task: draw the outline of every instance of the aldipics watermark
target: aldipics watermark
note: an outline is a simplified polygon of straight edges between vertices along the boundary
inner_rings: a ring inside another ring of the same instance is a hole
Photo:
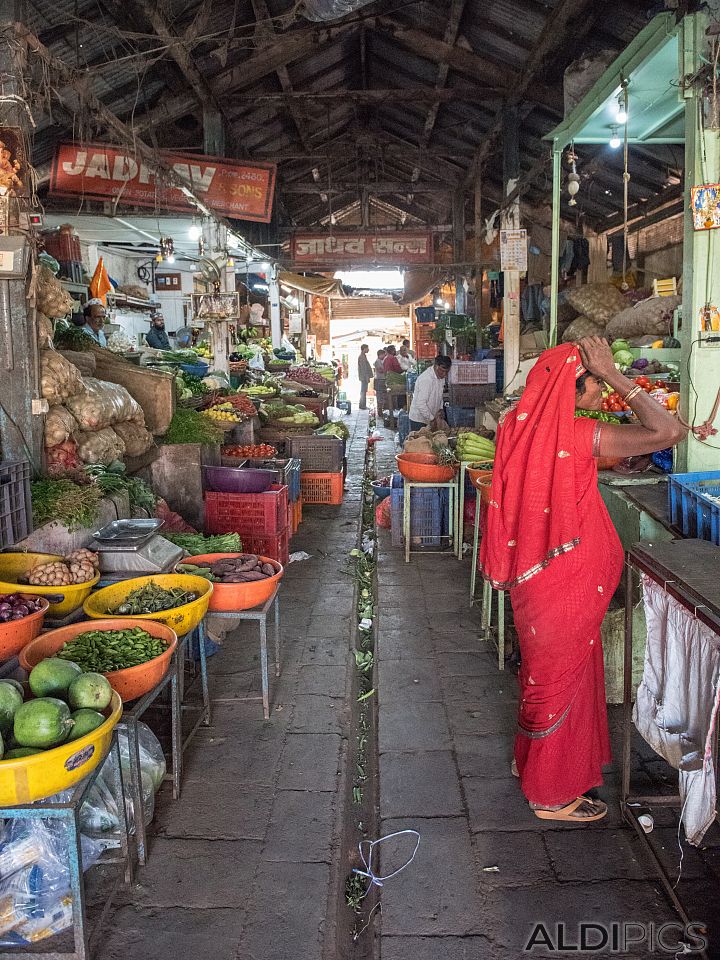
[[[709,947],[706,926],[698,921],[684,925],[678,922],[660,924],[628,921],[607,923],[593,922],[582,922],[574,924],[554,924],[536,923],[524,947],[524,951],[530,953],[540,949],[563,953],[596,953],[626,955],[630,949],[642,945],[649,955],[656,954],[673,956],[699,954]]]

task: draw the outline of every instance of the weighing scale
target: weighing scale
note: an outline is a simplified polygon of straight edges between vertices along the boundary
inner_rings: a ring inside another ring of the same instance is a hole
[[[98,552],[101,573],[105,579],[117,580],[146,575],[171,573],[186,551],[156,533],[164,521],[155,519],[114,520],[92,535],[96,543],[90,547]]]

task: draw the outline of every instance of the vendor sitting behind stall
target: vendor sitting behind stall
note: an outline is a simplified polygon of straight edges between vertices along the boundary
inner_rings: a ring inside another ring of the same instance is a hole
[[[162,314],[156,313],[151,316],[151,328],[145,336],[145,341],[150,348],[161,350],[171,350],[171,345],[167,334],[165,331],[165,322]]]
[[[409,423],[411,431],[417,431],[434,421],[442,411],[444,384],[452,363],[451,358],[444,356],[437,356],[432,366],[420,374],[416,382],[409,412]]]
[[[81,328],[84,332],[93,338],[100,346],[104,347],[108,346],[104,331],[104,326],[106,314],[105,306],[100,299],[95,298],[87,301],[83,309],[84,324]]]

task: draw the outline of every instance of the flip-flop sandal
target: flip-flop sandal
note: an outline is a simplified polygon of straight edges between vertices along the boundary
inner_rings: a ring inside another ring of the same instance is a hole
[[[586,796],[581,796],[564,807],[557,810],[534,809],[533,811],[538,818],[545,820],[579,823],[588,823],[597,821],[605,817],[607,813],[607,806],[601,801],[595,801]],[[588,816],[576,816],[572,815],[585,803],[589,804],[594,808],[599,808],[599,812]]]
[[[510,768],[512,776],[518,778],[520,777],[516,761],[514,758],[511,762]]]

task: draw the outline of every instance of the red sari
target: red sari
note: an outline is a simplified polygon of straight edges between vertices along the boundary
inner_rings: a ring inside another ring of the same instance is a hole
[[[519,728],[514,751],[524,793],[530,802],[546,807],[566,804],[602,782],[602,768],[610,759],[600,627],[622,572],[623,551],[597,487],[596,451],[601,425],[591,420],[574,418],[575,380],[584,371],[573,344],[545,351],[531,373],[525,393],[517,407],[507,415],[499,431],[491,500],[481,550],[482,574],[498,588],[509,589],[521,651]]]

